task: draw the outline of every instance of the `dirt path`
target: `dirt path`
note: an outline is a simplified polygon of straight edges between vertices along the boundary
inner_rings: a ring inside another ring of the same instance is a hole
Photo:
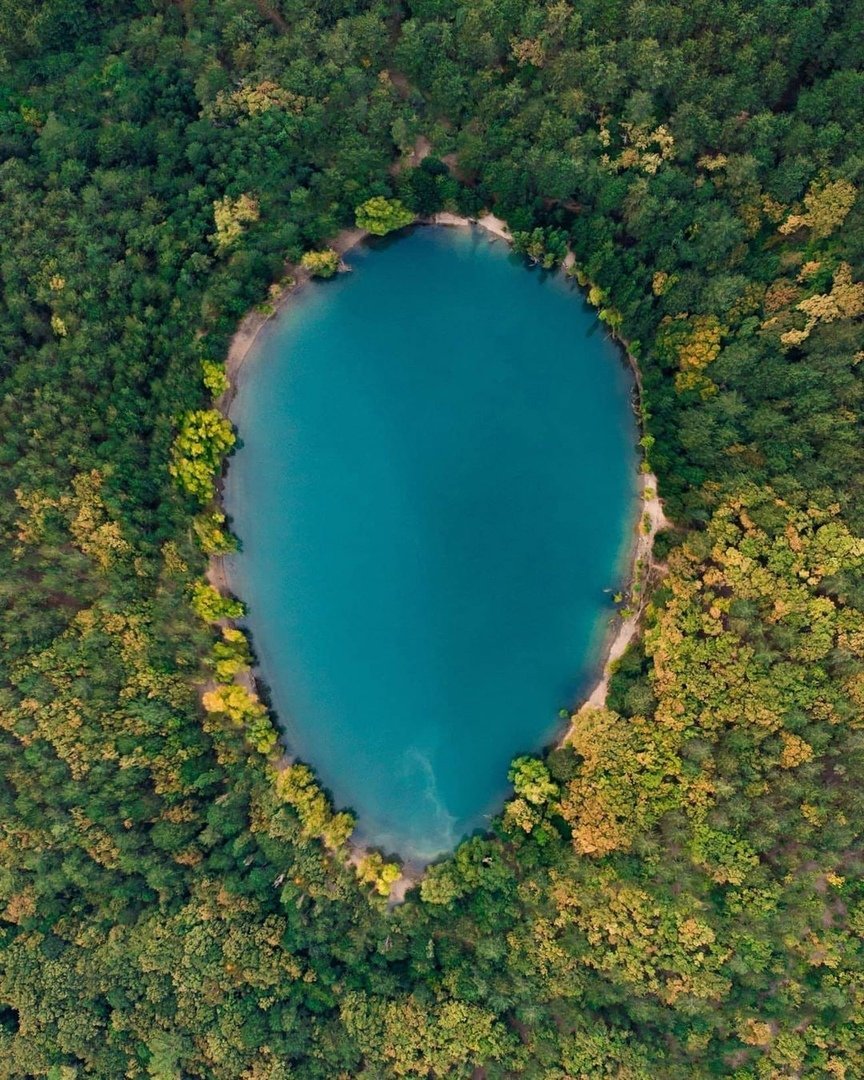
[[[388,169],[392,176],[397,176],[407,168],[415,168],[431,153],[432,147],[430,142],[424,135],[419,135],[410,153],[395,160]]]
[[[272,7],[264,0],[256,0],[256,5],[261,15],[272,23],[280,33],[285,33],[289,28],[286,22],[279,12]]]

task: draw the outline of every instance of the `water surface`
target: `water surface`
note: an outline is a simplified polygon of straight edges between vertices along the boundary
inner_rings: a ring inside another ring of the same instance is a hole
[[[613,587],[620,583],[635,514],[636,463],[629,374],[595,316],[565,279],[526,270],[503,244],[478,231],[422,227],[404,237],[353,250],[348,259],[355,272],[306,288],[270,329],[246,372],[232,412],[243,442],[228,471],[226,504],[244,548],[230,566],[234,589],[249,605],[249,627],[290,751],[313,765],[339,805],[358,813],[358,837],[420,863],[444,852],[501,807],[510,759],[548,744],[560,724],[558,710],[574,701],[596,670]]]

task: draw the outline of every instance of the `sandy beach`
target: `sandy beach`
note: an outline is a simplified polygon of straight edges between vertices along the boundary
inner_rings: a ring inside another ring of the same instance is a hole
[[[642,473],[640,477],[640,503],[630,565],[629,589],[638,588],[638,601],[634,607],[631,599],[630,614],[623,618],[615,616],[603,653],[603,665],[601,674],[586,700],[581,705],[577,713],[587,709],[605,707],[609,681],[614,664],[624,653],[637,634],[648,598],[650,580],[662,573],[663,569],[654,560],[652,554],[654,539],[657,533],[672,526],[666,517],[657,492],[657,481],[654,473]],[[561,741],[566,741],[570,728]]]
[[[478,226],[497,238],[504,240],[508,243],[512,242],[512,236],[505,222],[491,213],[486,214],[479,218],[473,219],[447,212],[440,212],[432,217],[428,223],[436,225],[462,227]]]

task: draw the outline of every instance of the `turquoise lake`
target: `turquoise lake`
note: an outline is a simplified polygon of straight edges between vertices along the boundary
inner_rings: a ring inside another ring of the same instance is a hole
[[[232,588],[249,605],[248,628],[290,752],[313,766],[338,805],[358,814],[357,838],[419,865],[452,848],[463,836],[484,827],[508,794],[507,769],[514,755],[541,750],[562,729],[558,711],[574,703],[596,675],[614,592],[624,577],[636,513],[637,457],[630,374],[595,314],[565,277],[527,269],[504,245],[478,230],[427,227],[353,250],[346,259],[354,272],[306,286],[266,331],[247,365],[231,412],[243,442],[229,466],[224,499],[243,550],[229,561]]]

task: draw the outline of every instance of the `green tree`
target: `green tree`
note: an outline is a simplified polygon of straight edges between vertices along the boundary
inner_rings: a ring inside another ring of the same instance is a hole
[[[373,234],[381,236],[409,225],[414,221],[414,215],[399,199],[387,199],[377,195],[356,208],[356,223],[359,228],[364,229]]]
[[[300,265],[313,276],[329,279],[335,275],[339,267],[340,261],[339,255],[332,248],[321,251],[311,251],[304,253]]]
[[[221,468],[224,455],[232,449],[237,439],[231,423],[216,410],[193,410],[184,416],[172,448],[172,456],[169,469],[182,488],[201,502],[208,502],[215,494],[214,480]]]

